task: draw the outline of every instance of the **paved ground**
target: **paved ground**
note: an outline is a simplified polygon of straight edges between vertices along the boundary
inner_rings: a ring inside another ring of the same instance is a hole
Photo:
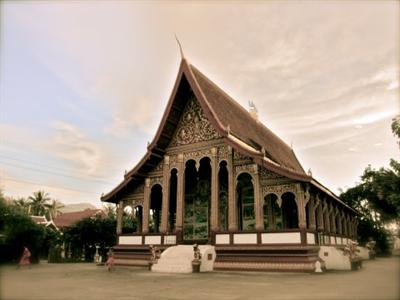
[[[50,264],[44,263],[34,266],[30,269],[18,270],[11,266],[5,266],[0,269],[1,282],[0,299],[9,300],[19,299],[24,300],[35,299],[39,300],[78,299],[88,300],[95,299],[155,299],[159,300],[172,299],[199,299],[203,300],[222,299],[238,300],[243,299],[305,299],[309,300],[338,299],[369,299],[373,300],[388,299],[400,299],[399,287],[400,283],[400,257],[393,257],[364,262],[364,268],[356,272],[332,272],[321,275],[312,274],[274,273],[245,273],[241,272],[231,273],[223,272],[177,275],[152,273],[144,270],[121,268],[109,274],[104,267],[100,267],[90,264]]]

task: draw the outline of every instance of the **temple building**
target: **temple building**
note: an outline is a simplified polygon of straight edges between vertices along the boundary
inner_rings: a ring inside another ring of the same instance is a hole
[[[247,111],[183,57],[174,87],[159,127],[143,158],[133,169],[125,173],[123,181],[110,192],[101,196],[101,201],[117,204],[117,243],[114,249],[117,263],[127,265],[145,265],[150,256],[149,245],[155,245],[162,251],[169,247],[184,244],[207,244],[215,247],[216,257],[214,263],[214,270],[256,270],[313,271],[319,258],[318,254],[321,245],[339,248],[356,238],[357,229],[356,212],[304,170],[292,149],[258,120],[255,108]]]

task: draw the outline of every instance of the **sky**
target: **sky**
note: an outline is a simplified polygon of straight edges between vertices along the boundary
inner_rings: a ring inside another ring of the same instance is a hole
[[[357,183],[368,164],[375,168],[387,167],[391,158],[400,159],[399,147],[390,129],[391,120],[399,111],[399,1],[276,1],[191,2],[177,1],[0,1],[0,187],[6,196],[27,197],[37,190],[44,190],[65,204],[88,202],[100,208],[100,197],[121,182],[125,170],[129,170],[145,155],[147,143],[153,139],[175,82],[180,60],[175,33],[181,41],[186,58],[244,107],[251,101],[256,105],[260,120],[292,147],[305,170],[311,169],[313,177],[336,193]]]

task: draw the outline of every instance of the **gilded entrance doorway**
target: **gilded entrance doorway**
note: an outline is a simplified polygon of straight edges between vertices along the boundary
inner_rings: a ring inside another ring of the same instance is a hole
[[[201,159],[198,169],[196,167],[196,163],[194,160],[190,160],[186,163],[185,174],[185,194],[184,213],[183,236],[184,241],[189,242],[205,243],[209,240],[210,216],[211,184],[211,172],[210,159],[207,157]]]

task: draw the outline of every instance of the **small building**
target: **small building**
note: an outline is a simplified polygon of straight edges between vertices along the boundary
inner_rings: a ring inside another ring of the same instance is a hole
[[[143,158],[133,169],[125,173],[123,181],[111,191],[101,197],[101,201],[117,204],[117,229],[118,241],[115,247],[116,257],[121,257],[121,264],[134,265],[146,265],[145,261],[149,259],[149,245],[156,245],[162,251],[173,245],[188,244],[207,244],[215,246],[216,256],[213,269],[226,270],[257,270],[314,271],[320,245],[339,247],[356,238],[357,226],[356,211],[344,203],[333,193],[304,170],[292,149],[257,119],[255,109],[248,112],[183,57],[172,93],[158,129]],[[132,210],[136,221],[136,232],[123,232],[123,214],[128,206]]]
[[[54,220],[47,220],[46,216],[31,216],[32,221],[36,223],[36,224],[43,225],[43,226],[51,228],[55,230],[59,230],[53,221]]]
[[[105,217],[105,214],[103,210],[99,209],[89,209],[89,208],[82,211],[71,212],[67,213],[63,213],[54,218],[54,224],[61,230],[65,228],[70,227],[79,221],[86,218],[95,217],[101,215],[99,216]]]

